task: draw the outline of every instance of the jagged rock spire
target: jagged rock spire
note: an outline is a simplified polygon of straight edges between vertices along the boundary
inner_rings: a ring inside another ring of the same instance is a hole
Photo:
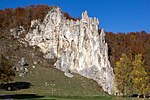
[[[102,28],[100,33],[99,35],[98,28],[99,21],[97,18],[91,19],[93,18],[88,17],[87,11],[83,12],[82,14],[82,18],[80,21],[66,20],[61,12],[60,8],[56,7],[45,16],[44,20],[41,24],[36,20],[32,21],[31,23],[32,23],[31,27],[34,26],[35,28],[30,29],[30,30],[26,36],[25,40],[31,45],[36,45],[40,47],[42,52],[46,55],[43,56],[47,59],[50,59],[57,58],[57,60],[55,64],[56,68],[57,68],[65,72],[65,75],[69,75],[70,76],[71,75],[66,73],[71,72],[77,73],[88,78],[95,80],[101,85],[104,90],[111,94],[112,90],[113,79],[114,77],[113,70],[108,59],[108,47],[106,42],[105,41],[105,34],[103,29]]]

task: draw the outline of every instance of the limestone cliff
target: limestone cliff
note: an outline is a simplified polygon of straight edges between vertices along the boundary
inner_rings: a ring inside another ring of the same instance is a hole
[[[65,72],[65,73],[68,77],[72,77],[74,76],[70,73],[72,72],[77,73],[88,78],[90,78],[97,81],[102,87],[104,91],[107,91],[110,95],[112,91],[114,75],[113,70],[108,59],[108,47],[106,42],[105,41],[105,34],[103,28],[99,34],[98,29],[99,20],[97,18],[91,19],[93,18],[88,17],[87,12],[82,13],[82,19],[80,20],[75,21],[71,20],[67,20],[63,15],[60,9],[60,8],[57,7],[48,12],[48,13],[45,17],[43,21],[44,22],[41,22],[37,20],[33,20],[31,23],[31,27],[28,33],[25,38],[25,39],[29,44],[30,45],[34,46],[35,45],[40,47],[42,52],[46,55],[43,56],[47,59],[52,59],[57,58],[57,60],[55,64],[56,68],[57,68]]]

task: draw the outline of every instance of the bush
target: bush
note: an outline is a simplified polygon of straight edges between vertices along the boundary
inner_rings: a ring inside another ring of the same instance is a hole
[[[10,60],[6,59],[6,57],[2,54],[0,54],[0,81],[1,83],[4,82],[12,81],[14,79],[15,75],[15,69],[13,65]]]

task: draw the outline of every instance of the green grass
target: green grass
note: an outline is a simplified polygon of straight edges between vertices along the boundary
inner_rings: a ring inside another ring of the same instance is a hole
[[[26,76],[27,77],[20,78],[22,77],[16,77],[14,81],[15,82],[27,82],[31,83],[31,87],[27,89],[22,89],[15,91],[10,91],[2,90],[1,89],[0,94],[8,94],[6,95],[13,94],[35,94],[39,96],[44,96],[42,97],[36,97],[38,98],[32,97],[28,98],[24,97],[24,98],[29,99],[38,99],[43,100],[41,99],[52,100],[145,100],[143,99],[132,98],[114,97],[109,95],[102,90],[96,82],[80,76],[76,74],[75,73],[73,78],[69,78],[65,76],[63,72],[53,68],[46,68],[38,66],[35,67],[37,68],[34,68],[30,67],[30,69]],[[46,84],[44,83],[47,82]]]
[[[50,61],[43,58],[41,53],[37,48],[33,48],[29,46],[25,47],[24,45],[20,44],[15,40],[10,38],[9,40],[1,38],[0,39],[0,52],[5,53],[7,57],[8,56],[9,56],[13,63],[17,64],[21,57],[26,57],[27,60],[29,65],[29,71],[26,76],[22,78],[17,76],[16,76],[14,81],[11,83],[16,82],[27,82],[31,84],[31,86],[27,89],[21,89],[16,91],[12,91],[0,90],[0,99],[2,99],[2,95],[14,95],[19,99],[38,99],[43,100],[41,99],[54,100],[103,100],[142,100],[144,99],[131,98],[115,97],[111,96],[104,92],[100,86],[94,81],[83,77],[79,75],[75,74],[73,78],[69,78],[65,76],[63,72],[52,67],[52,65]],[[32,68],[33,64],[33,61],[37,61],[38,63],[35,68]],[[34,56],[31,55],[35,54],[34,55]]]
[[[75,96],[92,96],[107,95],[95,81],[79,76],[81,75],[74,74],[74,76],[73,78],[69,78],[63,75],[65,74],[61,71],[51,67],[49,68],[47,68],[36,65],[36,68],[29,67],[29,71],[26,76],[22,78],[17,76],[14,81],[15,82],[27,82],[31,83],[31,84],[30,88],[26,89],[22,89],[15,91],[8,91],[2,90],[1,89],[0,94],[35,94],[43,96],[56,96],[60,97]]]
[[[51,96],[63,97],[74,96],[72,97],[78,96],[76,97],[83,96],[99,96],[99,95],[103,96],[107,95],[95,81],[79,76],[81,75],[74,74],[74,77],[72,78],[65,77],[63,72],[52,67],[52,63],[55,61],[46,60],[42,57],[43,55],[40,51],[38,47],[34,48],[30,46],[25,47],[24,45],[19,43],[16,39],[12,38],[8,37],[10,36],[5,36],[5,38],[0,38],[0,52],[4,53],[6,57],[7,55],[9,58],[15,65],[16,66],[21,58],[21,57],[25,57],[26,58],[29,65],[29,71],[26,76],[22,78],[17,76],[16,76],[14,81],[11,83],[16,82],[26,82],[31,83],[31,84],[30,88],[26,89],[21,89],[16,91],[12,91],[0,90],[0,95],[5,94],[34,94],[46,97],[53,97]],[[36,68],[32,68],[33,65],[33,61],[37,61],[39,63],[36,65]]]

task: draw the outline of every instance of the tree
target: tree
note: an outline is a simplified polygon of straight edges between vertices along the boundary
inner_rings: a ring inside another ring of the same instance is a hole
[[[144,63],[142,60],[142,55],[140,54],[136,55],[135,54],[135,59],[132,63],[133,67],[133,69],[131,73],[132,81],[133,79],[133,83],[134,89],[133,87],[134,93],[143,94],[147,93],[148,91],[148,85],[149,87],[148,83],[149,85],[148,81],[148,77],[149,79],[148,75],[145,70],[143,65]]]
[[[150,75],[150,47],[147,51],[145,59],[145,68],[148,75],[149,77]],[[149,82],[150,84],[150,80],[149,78]]]
[[[14,79],[15,75],[15,70],[12,63],[7,59],[3,56],[5,55],[0,54],[0,81],[1,83],[4,82],[12,81]]]
[[[132,86],[132,81],[130,75],[131,70],[132,72],[132,64],[130,60],[126,55],[127,54],[123,53],[121,58],[120,59],[116,64],[116,67],[114,68],[115,76],[115,82],[117,83],[117,87],[119,91],[119,93],[123,93],[123,95],[129,95],[130,94],[132,89],[131,90]]]
[[[131,93],[136,93],[140,95],[141,94],[145,94],[149,92],[149,90],[148,90],[150,87],[149,81],[149,77],[146,71],[145,72],[144,62],[142,60],[142,56],[141,54],[135,55],[134,59],[135,60],[131,62],[131,60],[127,57],[125,53],[123,53],[121,58],[120,59],[116,64],[116,67],[114,68],[115,74],[115,82],[117,83],[117,87],[119,91],[119,93],[123,93],[123,95],[128,95],[126,96],[133,94]]]

